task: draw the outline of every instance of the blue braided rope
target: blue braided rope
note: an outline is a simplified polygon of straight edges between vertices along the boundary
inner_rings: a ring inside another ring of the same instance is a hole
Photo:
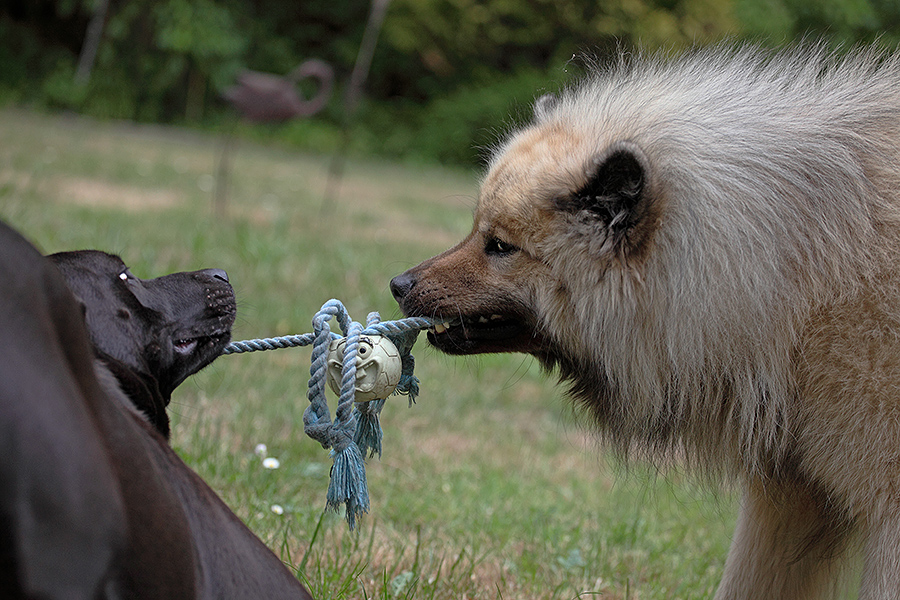
[[[292,335],[273,338],[253,339],[249,340],[235,341],[226,346],[223,352],[224,355],[250,352],[261,351],[307,346],[314,340],[314,334],[304,334],[300,335]]]
[[[388,338],[399,350],[401,357],[401,376],[395,393],[407,395],[411,406],[418,394],[418,380],[413,374],[415,362],[411,350],[420,331],[435,325],[432,319],[417,317],[381,322],[378,312],[368,313],[365,327],[352,320],[341,301],[333,299],[325,303],[312,319],[313,333],[231,342],[222,354],[234,354],[313,345],[307,396],[310,403],[303,415],[305,433],[330,451],[334,460],[325,506],[335,511],[344,504],[350,529],[354,529],[357,516],[368,511],[369,503],[365,469],[365,457],[381,453],[382,433],[378,416],[386,400],[380,399],[359,404],[355,403],[356,360],[360,337],[366,335],[380,335]],[[325,394],[328,355],[331,341],[343,337],[331,331],[331,319],[335,319],[346,340],[342,362],[341,391],[333,422]]]

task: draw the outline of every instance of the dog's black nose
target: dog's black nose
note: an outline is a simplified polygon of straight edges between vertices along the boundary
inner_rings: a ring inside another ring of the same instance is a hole
[[[393,278],[390,283],[390,287],[392,294],[396,301],[401,301],[409,292],[414,286],[416,282],[416,278],[410,272],[406,272]]]
[[[206,269],[202,271],[202,273],[211,277],[218,279],[227,283],[229,280],[227,273],[221,269]]]

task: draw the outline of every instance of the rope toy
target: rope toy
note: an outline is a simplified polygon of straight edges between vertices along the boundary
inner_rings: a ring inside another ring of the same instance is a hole
[[[223,355],[313,345],[311,361],[308,397],[310,404],[304,412],[304,432],[330,450],[334,460],[326,500],[326,508],[337,511],[342,504],[346,506],[346,518],[352,531],[358,514],[368,512],[369,502],[365,470],[365,458],[382,454],[382,431],[378,417],[387,397],[393,393],[407,395],[411,407],[419,393],[418,380],[413,374],[415,362],[411,350],[421,330],[433,327],[435,320],[417,317],[381,322],[378,312],[369,313],[365,327],[350,319],[348,312],[340,301],[333,299],[325,303],[312,320],[313,333],[233,342],[224,348]],[[334,420],[332,421],[325,394],[326,381],[339,398]],[[335,317],[344,336],[332,332],[330,322]]]

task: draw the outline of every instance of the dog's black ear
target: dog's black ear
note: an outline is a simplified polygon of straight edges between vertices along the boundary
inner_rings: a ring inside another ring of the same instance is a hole
[[[646,196],[650,172],[648,160],[641,149],[635,143],[622,141],[612,145],[603,153],[594,158],[588,168],[588,181],[579,190],[556,200],[557,208],[566,212],[586,214],[602,222],[614,234],[623,232],[637,223],[643,211],[642,202]]]
[[[159,389],[156,379],[149,375],[143,375],[137,372],[133,368],[96,348],[97,360],[101,362],[115,379],[121,392],[127,397],[135,408],[145,415],[147,419],[164,438],[168,440],[170,436],[170,423],[166,408],[170,399],[163,396]]]

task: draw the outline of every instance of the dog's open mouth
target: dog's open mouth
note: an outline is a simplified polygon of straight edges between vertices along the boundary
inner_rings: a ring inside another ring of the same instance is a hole
[[[230,339],[230,335],[227,331],[222,333],[192,337],[185,337],[176,339],[173,343],[173,347],[176,354],[183,356],[187,356],[193,353],[199,349],[218,346],[224,347]]]
[[[441,351],[451,354],[469,354],[491,352],[509,352],[526,351],[531,344],[533,328],[516,315],[490,314],[471,316],[440,322],[430,329],[427,335],[429,342]]]
[[[194,351],[198,344],[199,338],[188,338],[190,339],[176,340],[175,343],[175,351],[179,354],[189,354]]]
[[[189,354],[195,350],[199,344],[200,338],[189,338],[185,339],[179,339],[174,342],[174,349],[176,353],[183,355]]]

